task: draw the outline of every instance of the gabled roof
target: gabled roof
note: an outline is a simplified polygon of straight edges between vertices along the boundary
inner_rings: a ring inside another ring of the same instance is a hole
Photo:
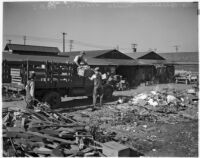
[[[29,45],[12,44],[11,44],[7,44],[4,49],[5,50],[10,51],[8,50],[16,51],[31,52],[45,52],[58,54],[60,52],[58,48],[56,47],[39,46]]]
[[[173,62],[198,62],[199,60],[198,56],[199,56],[198,52],[174,52],[172,53],[162,53],[158,54],[164,57],[165,59],[166,57],[166,60]]]
[[[12,54],[7,52],[3,52],[3,60],[5,59],[9,61],[27,61],[25,60],[34,61],[43,62],[47,61],[51,62],[51,61],[55,62],[64,63],[68,62],[72,63],[74,59],[74,56],[67,57],[59,56],[46,56],[34,55],[30,55]],[[116,66],[120,65],[122,66],[126,66],[141,65],[138,62],[132,59],[129,60],[125,59],[109,59],[93,58],[89,58],[91,57],[87,58],[87,61],[89,65],[105,65],[103,66],[112,65]]]
[[[69,62],[69,58],[60,57],[56,56],[48,56],[32,55],[26,55],[16,54],[12,54],[7,52],[3,52],[2,60],[6,60],[5,59],[9,61],[27,61],[25,60],[34,61],[39,61],[42,62],[40,61],[44,62],[42,61],[46,62],[45,61],[63,63]]]
[[[88,50],[90,51],[85,51],[85,52],[88,58],[89,57],[95,57],[106,53],[111,51],[113,50]],[[73,51],[71,52],[60,53],[57,55],[64,56],[76,56],[80,54],[80,51]]]
[[[136,60],[132,59],[110,59],[106,58],[104,59],[100,58],[86,57],[87,61],[88,64],[91,65],[114,65],[118,66],[119,65],[124,66],[139,65],[140,65]],[[67,59],[71,62],[75,61],[74,60],[74,57],[76,56],[71,56]]]
[[[126,53],[128,56],[134,59],[139,59],[154,60],[165,60],[162,56],[158,54],[153,51],[149,52],[140,52]]]
[[[115,49],[110,49],[112,50],[95,50],[85,51],[86,55],[86,57],[93,58],[99,58],[106,59],[104,58],[111,59],[132,59],[132,58],[126,55]],[[80,54],[80,51],[75,51],[71,52],[59,53],[59,56],[73,56],[73,57]]]

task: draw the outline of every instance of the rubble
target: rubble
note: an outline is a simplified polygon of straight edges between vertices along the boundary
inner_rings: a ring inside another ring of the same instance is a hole
[[[4,156],[24,156],[28,157],[43,156],[51,156],[62,157],[66,156],[75,157],[106,156],[103,150],[104,144],[110,142],[114,141],[127,146],[129,145],[136,148],[141,151],[158,151],[159,144],[162,144],[163,139],[153,132],[163,133],[159,126],[155,127],[158,124],[165,124],[172,125],[182,121],[198,120],[198,92],[191,90],[181,90],[169,89],[164,89],[151,91],[138,94],[131,97],[120,97],[117,101],[105,106],[100,110],[92,111],[90,109],[71,112],[62,113],[50,110],[48,104],[38,104],[33,110],[27,109],[25,110],[17,108],[3,108],[3,134]]]
[[[152,91],[148,93],[143,93],[136,95],[131,98],[126,97],[126,102],[123,101],[120,105],[118,100],[115,105],[111,105],[107,106],[104,110],[98,113],[93,114],[90,119],[90,125],[92,122],[104,131],[112,131],[116,132],[116,136],[112,139],[116,139],[122,142],[126,142],[128,141],[126,133],[133,133],[131,134],[138,133],[147,132],[151,127],[146,124],[147,122],[158,123],[176,124],[177,123],[184,120],[185,121],[198,118],[198,101],[197,93],[188,94],[186,89],[180,91],[172,89],[166,89],[160,90]],[[99,141],[103,140],[101,136],[99,136]],[[122,141],[125,139],[122,137],[126,137],[127,141]],[[120,137],[118,134],[121,132]],[[158,139],[155,136],[154,139]],[[146,139],[145,141],[150,141]]]
[[[72,157],[79,156],[83,157],[94,156],[104,156],[102,148],[103,150],[104,143],[111,141],[115,141],[116,133],[104,130],[102,130],[99,121],[111,121],[112,119],[106,117],[98,120],[93,124],[82,121],[76,120],[78,117],[77,115],[61,114],[50,109],[48,105],[40,103],[33,109],[7,108],[3,110],[3,144],[4,142],[3,155],[6,157],[14,156],[15,157],[33,157],[44,156],[63,157],[68,156]],[[81,116],[84,117],[90,117],[86,114],[82,113]]]

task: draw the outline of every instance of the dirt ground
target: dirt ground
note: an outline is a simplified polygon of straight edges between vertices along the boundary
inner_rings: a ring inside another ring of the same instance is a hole
[[[133,147],[146,156],[153,156],[158,157],[162,156],[173,157],[198,157],[198,117],[184,118],[177,120],[176,115],[168,115],[173,121],[160,122],[144,121],[135,121],[130,124],[126,123],[123,125],[121,124],[113,125],[105,123],[107,120],[109,123],[110,116],[112,119],[113,112],[112,108],[121,104],[115,104],[120,97],[132,97],[140,93],[149,92],[153,90],[157,90],[167,88],[178,90],[182,90],[189,89],[193,86],[189,85],[179,84],[158,84],[160,85],[146,86],[141,86],[131,90],[114,92],[113,98],[111,100],[104,102],[104,106],[93,112],[90,107],[91,107],[92,101],[86,97],[67,98],[62,98],[62,104],[55,110],[64,113],[76,115],[78,119],[90,123],[91,119],[99,116],[99,119],[104,120],[104,123],[99,125],[110,131],[114,131],[118,135],[120,142],[123,136],[124,142],[122,141],[125,145]],[[3,108],[12,106],[24,108],[26,103],[22,100],[17,101],[9,101],[3,102]],[[192,114],[198,115],[198,110],[196,107],[196,111],[192,111]],[[129,103],[123,103],[122,106],[127,106],[125,105]]]

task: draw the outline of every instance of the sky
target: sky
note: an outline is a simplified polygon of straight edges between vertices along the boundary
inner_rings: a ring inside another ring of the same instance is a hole
[[[8,40],[11,40],[11,43],[18,44],[24,44],[23,36],[26,36],[26,45],[38,45],[58,47],[61,51],[63,50],[62,37],[62,32],[66,32],[66,51],[70,51],[70,44],[69,40],[73,40],[72,45],[72,51],[83,50],[94,50],[119,48],[119,50],[125,53],[132,52],[132,45],[133,43],[137,44],[137,51],[140,52],[151,50],[155,50],[159,53],[166,52],[176,52],[175,46],[178,46],[178,52],[191,52],[198,51],[198,17],[197,13],[198,7],[198,3],[186,2],[181,2],[177,3],[173,2],[161,3],[162,2],[152,3],[103,3],[65,2],[60,2],[3,2],[3,49]]]

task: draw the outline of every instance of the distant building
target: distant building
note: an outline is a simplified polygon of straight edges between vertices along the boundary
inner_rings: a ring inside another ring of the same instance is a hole
[[[161,55],[160,55],[153,51],[149,51],[151,52],[137,52],[127,53],[125,54],[132,58],[137,60],[137,61],[141,63],[152,64],[162,64],[166,63],[165,57],[164,59]]]
[[[125,78],[126,78],[130,85],[133,85],[135,80],[136,75],[137,77],[136,70],[141,64],[140,64],[134,59],[119,51],[115,49],[110,49],[112,50],[99,50],[85,51],[88,64],[92,67],[96,67],[96,66],[100,67],[101,72],[105,73],[106,72],[110,72],[116,74],[121,75]],[[72,52],[60,53],[59,56],[69,56],[69,60],[72,61],[74,60],[75,56],[80,54],[80,51],[76,51]]]
[[[155,80],[160,83],[169,82],[173,81],[174,72],[174,68],[173,64],[169,63],[168,62],[164,57],[153,51],[149,51],[147,52],[138,52],[126,53],[128,56],[133,58],[141,64],[150,64],[154,66],[153,69],[148,66],[140,66],[140,68],[138,71],[138,79],[139,81],[151,80]]]
[[[174,64],[176,72],[177,71],[183,70],[185,71],[198,72],[199,70],[199,53],[197,52],[175,52],[171,53],[160,53],[160,55],[164,57],[168,62]]]
[[[7,44],[4,49],[4,50],[12,53],[12,54],[29,55],[37,55],[54,56],[59,54],[57,53],[60,53],[59,49],[56,47],[39,46],[29,45],[12,44]]]
[[[85,51],[88,64],[92,67],[96,67],[96,66],[100,67],[101,73],[110,72],[114,74],[121,75],[126,78],[130,85],[137,85],[143,82],[154,80],[158,80],[158,82],[166,82],[170,81],[173,76],[174,72],[173,66],[168,64],[165,59],[161,56],[154,52],[136,53],[137,52],[125,54],[115,49],[111,49],[109,50],[101,50]],[[3,53],[3,60],[10,61],[14,66],[16,62],[21,61],[34,61],[42,62],[40,61],[49,62],[58,62],[60,63],[73,62],[75,56],[81,52],[79,51],[67,52],[61,53],[57,47],[34,46],[30,45],[7,44]],[[9,72],[4,72],[7,73]]]

